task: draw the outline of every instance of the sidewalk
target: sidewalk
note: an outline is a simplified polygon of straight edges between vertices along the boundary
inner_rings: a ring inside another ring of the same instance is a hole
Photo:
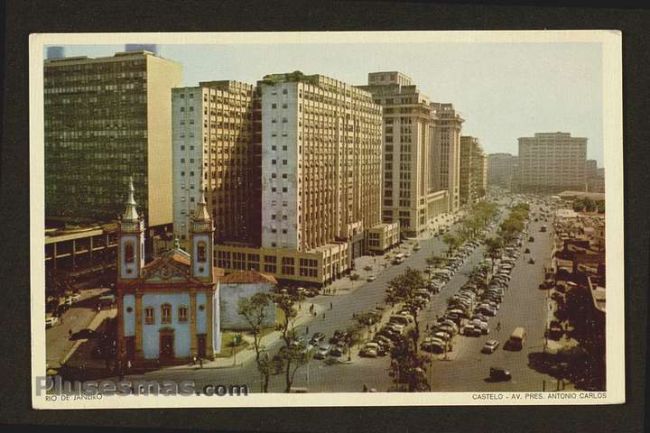
[[[203,361],[203,369],[216,369],[240,367],[247,363],[255,358],[255,351],[252,344],[253,336],[245,335],[242,337],[251,343],[249,347],[233,355],[226,357]],[[315,316],[309,312],[309,306],[313,304],[308,300],[300,303],[301,307],[296,318],[293,323],[293,327],[296,328],[300,326],[311,322],[315,318],[320,317],[321,313],[327,309],[314,303]],[[262,349],[270,346],[280,340],[282,335],[280,331],[274,331],[261,338],[260,345]],[[169,370],[190,370],[201,369],[200,365],[186,364],[174,366],[162,368]],[[221,347],[222,352],[230,349]]]

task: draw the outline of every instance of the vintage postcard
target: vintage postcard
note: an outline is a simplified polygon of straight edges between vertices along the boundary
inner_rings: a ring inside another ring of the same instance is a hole
[[[34,409],[311,406],[502,405],[612,404],[625,402],[624,339],[622,77],[621,32],[603,31],[533,31],[33,34],[30,39],[32,388]]]

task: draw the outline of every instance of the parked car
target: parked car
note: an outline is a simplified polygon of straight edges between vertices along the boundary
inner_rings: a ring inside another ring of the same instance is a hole
[[[490,379],[494,380],[495,381],[508,381],[512,379],[510,371],[504,368],[498,367],[491,367],[490,370]]]
[[[87,328],[86,328],[72,334],[69,338],[69,340],[89,339],[96,338],[99,334],[94,330]]]
[[[48,318],[47,316],[45,320],[46,328],[49,328],[53,326],[59,322],[58,317],[54,316],[49,316]]]
[[[367,282],[371,282],[376,280],[376,276],[372,275],[368,276],[366,280]]]
[[[359,353],[359,356],[363,357],[367,357],[374,358],[378,356],[380,349],[380,348],[379,344],[372,342],[370,342],[365,344],[362,348]]]
[[[325,359],[329,353],[331,346],[328,344],[324,344],[320,346],[319,346],[314,356],[315,359]]]
[[[500,343],[496,340],[490,340],[486,341],[482,349],[481,350],[482,353],[490,354],[494,352],[498,347]]]
[[[318,345],[319,344],[324,340],[325,336],[322,332],[318,332],[314,333],[310,340],[310,344],[314,345]]]

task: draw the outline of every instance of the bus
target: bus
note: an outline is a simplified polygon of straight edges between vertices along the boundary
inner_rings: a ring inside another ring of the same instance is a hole
[[[517,327],[513,332],[510,337],[507,343],[509,350],[522,350],[526,335],[525,331],[523,327]]]

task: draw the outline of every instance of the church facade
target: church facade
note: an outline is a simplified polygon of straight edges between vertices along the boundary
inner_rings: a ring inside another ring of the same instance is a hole
[[[213,359],[215,353],[219,353],[221,344],[218,276],[220,271],[213,266],[213,224],[206,207],[205,199],[201,198],[193,215],[189,247],[190,253],[183,250],[176,241],[173,247],[145,265],[144,234],[145,226],[137,212],[131,183],[125,212],[121,218],[118,243],[117,283],[118,321],[118,351],[121,361],[136,364],[149,362],[170,363],[185,361],[194,358]]]

